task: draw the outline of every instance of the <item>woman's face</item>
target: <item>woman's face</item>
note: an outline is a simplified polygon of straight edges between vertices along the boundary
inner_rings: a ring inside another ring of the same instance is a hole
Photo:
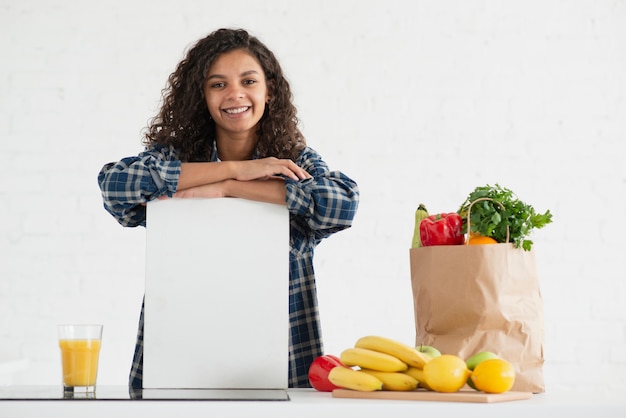
[[[236,138],[249,138],[255,135],[257,124],[263,115],[266,103],[269,97],[264,71],[256,59],[244,50],[234,50],[219,55],[214,61],[209,68],[204,88],[205,100],[211,116],[216,124],[216,133],[219,138],[227,137]]]

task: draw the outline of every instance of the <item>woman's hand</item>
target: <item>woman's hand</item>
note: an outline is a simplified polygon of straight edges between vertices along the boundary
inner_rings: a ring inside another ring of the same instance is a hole
[[[281,175],[292,179],[296,181],[307,179],[312,177],[307,171],[295,164],[292,160],[286,159],[280,159],[273,157],[268,157],[262,159],[238,161],[231,161],[230,163],[235,164],[234,179],[244,181],[260,179],[261,180],[267,179]]]

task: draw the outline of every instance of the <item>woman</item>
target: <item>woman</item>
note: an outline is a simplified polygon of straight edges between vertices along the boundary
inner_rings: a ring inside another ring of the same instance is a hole
[[[144,140],[145,150],[138,155],[107,164],[100,171],[98,180],[106,209],[125,227],[146,226],[146,202],[156,199],[200,197],[208,198],[233,197],[286,205],[290,215],[289,344],[289,387],[310,387],[307,376],[310,363],[323,352],[313,261],[314,249],[322,239],[351,226],[358,206],[359,194],[357,183],[339,171],[331,171],[318,153],[308,146],[300,130],[290,87],[274,54],[259,40],[240,29],[220,29],[200,40],[190,49],[169,78],[160,111],[148,126]],[[129,382],[131,387],[142,387],[143,327],[143,306]]]

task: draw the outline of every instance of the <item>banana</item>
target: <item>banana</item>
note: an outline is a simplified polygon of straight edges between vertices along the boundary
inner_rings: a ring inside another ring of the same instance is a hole
[[[383,382],[374,376],[348,367],[342,367],[338,366],[331,369],[328,375],[328,378],[330,382],[339,387],[359,391],[368,391],[366,392],[382,390]]]
[[[397,358],[409,366],[421,368],[431,359],[427,354],[419,352],[417,349],[395,340],[389,338],[378,336],[364,336],[357,341],[355,347],[372,350],[390,355]]]
[[[353,366],[358,366],[362,368],[380,371],[395,372],[403,371],[407,369],[408,365],[397,357],[381,352],[359,347],[345,349],[340,355],[340,359],[343,364],[350,367]]]
[[[382,389],[392,391],[408,391],[416,389],[418,385],[418,381],[407,373],[405,372],[384,372],[366,369],[361,369],[362,372],[372,375],[382,381],[383,385]]]
[[[406,371],[402,372],[412,377],[416,380],[418,381],[418,387],[424,388],[428,390],[433,390],[428,385],[425,380],[423,369],[418,368],[414,367],[409,367]]]
[[[422,246],[420,234],[420,224],[423,219],[429,216],[428,212],[424,205],[420,203],[415,213],[415,223],[413,236],[412,241],[412,248],[416,248]]]

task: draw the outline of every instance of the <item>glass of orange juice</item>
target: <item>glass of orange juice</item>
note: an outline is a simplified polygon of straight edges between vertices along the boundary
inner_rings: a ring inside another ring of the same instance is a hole
[[[58,325],[58,332],[59,346],[61,351],[63,384],[65,392],[78,392],[95,393],[96,381],[103,326],[101,325]]]

